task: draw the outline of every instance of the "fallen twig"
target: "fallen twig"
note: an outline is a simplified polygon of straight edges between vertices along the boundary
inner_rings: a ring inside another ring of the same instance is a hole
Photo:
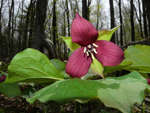
[[[132,45],[139,44],[148,40],[150,40],[150,36],[146,38],[139,41],[133,42],[131,42],[122,46],[121,48],[126,48],[128,46]]]

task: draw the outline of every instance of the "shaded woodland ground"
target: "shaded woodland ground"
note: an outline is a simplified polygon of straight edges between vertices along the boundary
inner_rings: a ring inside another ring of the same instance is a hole
[[[75,112],[74,108],[75,110],[74,102],[72,102],[65,104],[61,105],[56,102],[50,101],[44,104],[38,101],[36,101],[36,103],[32,105],[29,104],[25,99],[21,97],[13,98],[9,98],[9,99],[2,94],[1,95],[1,104],[0,108],[4,110],[6,112],[3,112],[1,109],[1,113],[76,113]],[[92,100],[85,104],[81,104],[81,109],[80,113],[121,113],[121,112],[115,109],[106,107],[105,106],[103,103],[98,100]],[[147,97],[143,102],[141,105],[135,104],[132,109],[133,109],[133,113],[143,113],[144,110],[146,112],[144,113],[149,113],[150,111],[150,96],[147,96]],[[143,104],[145,104],[145,107],[143,107]]]

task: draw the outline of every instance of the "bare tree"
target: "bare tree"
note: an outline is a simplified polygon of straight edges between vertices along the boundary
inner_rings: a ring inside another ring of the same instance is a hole
[[[92,0],[87,0],[87,20],[90,20],[90,7]]]
[[[82,0],[82,17],[86,19],[88,19],[88,15],[86,14],[88,14],[87,5],[87,0]]]
[[[57,58],[55,57],[54,48],[52,42],[46,37],[44,24],[45,22],[47,8],[47,4],[48,0],[38,0],[36,4],[36,18],[34,28],[33,44],[33,48],[41,51],[42,52],[44,51],[44,47],[47,48],[49,54],[49,58],[51,59],[53,58]]]
[[[110,7],[110,11],[111,23],[111,28],[114,28],[115,26],[115,22],[114,13],[114,9],[113,0],[109,0]],[[115,43],[115,35],[114,33],[111,39],[111,41]]]
[[[134,12],[133,8],[134,4],[133,6],[133,0],[131,0],[130,3],[130,9],[131,7],[130,13],[131,27],[131,41],[135,41],[135,36],[134,23]]]
[[[56,42],[57,38],[56,40],[57,36],[57,32],[56,19],[56,0],[53,0],[53,14],[52,23],[53,37],[53,42],[55,49],[56,47]]]
[[[70,36],[70,27],[69,14],[68,1],[68,0],[65,1],[66,7],[66,9],[65,9],[67,17],[67,23],[68,29],[67,27],[68,31],[68,36]]]
[[[2,26],[1,21],[2,23],[1,19],[2,21],[1,17],[2,19],[2,12],[3,4],[3,0],[1,0],[0,9],[0,43],[1,41],[0,46],[0,55],[1,53],[0,59],[3,59],[3,54],[4,50],[3,52],[3,48],[2,41],[3,43],[2,39],[3,41],[2,36]]]
[[[123,43],[123,31],[122,27],[123,23],[122,15],[121,6],[121,0],[119,0],[119,9],[120,21],[121,26],[120,27],[120,44],[122,47]]]
[[[97,6],[96,15],[96,27],[97,31],[99,27],[100,13],[100,6],[101,8],[100,4],[100,0],[97,0],[96,2]]]
[[[140,5],[140,0],[138,0],[138,6],[139,12],[137,11],[135,5],[133,5],[135,12],[135,14],[140,26],[140,31],[142,39],[143,37],[143,33],[142,20],[141,10]]]
[[[30,27],[29,31],[29,35],[28,46],[30,48],[32,43],[33,35],[33,30],[35,19],[34,20],[35,12],[35,1],[32,1],[32,2],[31,6],[32,4],[31,9],[30,23],[29,27]]]
[[[23,44],[23,48],[22,46],[23,50],[27,48],[27,41],[28,31],[29,27],[28,29],[29,26],[30,14],[33,0],[30,0],[30,3],[28,7],[26,17],[26,21],[24,29],[25,29],[24,31]]]
[[[145,5],[145,0],[142,0],[142,4],[143,12],[143,20],[144,30],[145,38],[148,37],[147,22],[146,18],[146,14]]]
[[[147,18],[149,30],[149,36],[150,34],[150,13],[149,15],[150,11],[150,0],[144,0],[145,2],[146,11],[147,15]]]

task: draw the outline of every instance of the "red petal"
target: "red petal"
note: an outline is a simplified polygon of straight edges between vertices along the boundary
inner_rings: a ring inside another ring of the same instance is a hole
[[[67,73],[73,77],[77,77],[78,78],[84,76],[88,71],[90,67],[92,61],[90,57],[87,57],[86,53],[85,55],[84,52],[84,47],[81,47],[79,48],[75,51],[72,54],[69,59],[66,66],[66,73]]]
[[[119,47],[115,44],[111,42],[103,40],[99,40],[101,41],[96,41],[95,44],[99,46],[96,48],[97,54],[95,54],[96,57],[98,61],[99,61],[105,66],[115,66],[121,63],[122,61],[123,59],[124,61],[124,53],[120,47]]]
[[[97,40],[98,36],[98,32],[97,31],[94,27],[90,22],[83,18],[76,12],[76,16],[72,23],[71,28],[71,34],[72,40],[73,42],[78,44],[82,46],[85,46],[89,44],[93,43]]]
[[[4,76],[3,74],[0,78],[0,82],[4,82],[6,78],[5,74]]]
[[[150,86],[150,79],[147,79],[147,84],[149,84]]]

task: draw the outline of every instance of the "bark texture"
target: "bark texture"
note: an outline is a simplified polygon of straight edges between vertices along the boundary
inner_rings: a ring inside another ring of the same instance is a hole
[[[46,17],[47,5],[48,0],[38,0],[36,4],[36,17],[34,29],[33,44],[33,48],[41,51],[42,53],[44,49],[44,47],[48,49],[49,57],[50,59],[55,58],[54,50],[52,42],[47,38],[44,30],[45,30],[44,24],[45,22]]]

